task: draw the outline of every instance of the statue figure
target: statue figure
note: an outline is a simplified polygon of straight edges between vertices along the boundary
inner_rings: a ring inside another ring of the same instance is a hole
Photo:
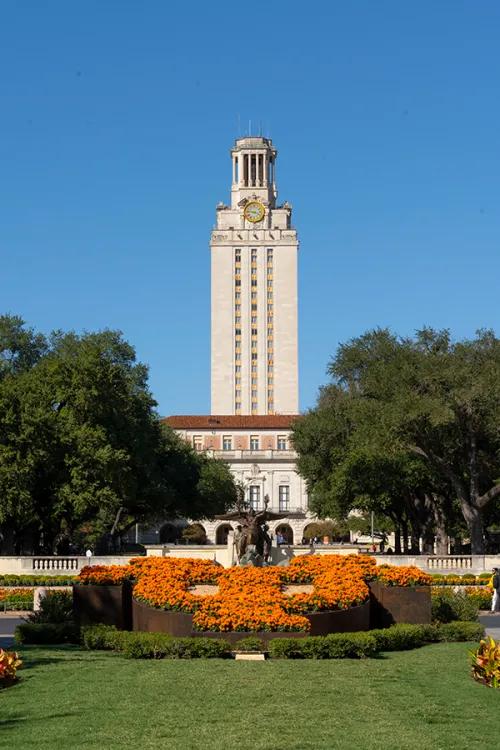
[[[240,496],[240,501],[236,510],[225,515],[215,516],[219,520],[227,520],[238,521],[237,529],[234,542],[236,549],[236,556],[239,565],[245,556],[249,547],[253,546],[257,555],[267,562],[271,551],[271,539],[268,532],[267,520],[279,520],[286,517],[286,515],[268,512],[269,497],[266,495],[264,499],[264,510],[259,512],[247,506]],[[245,557],[245,562],[248,563],[249,558]]]

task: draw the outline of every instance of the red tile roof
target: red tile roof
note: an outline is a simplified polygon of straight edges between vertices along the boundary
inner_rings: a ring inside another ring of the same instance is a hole
[[[298,415],[208,415],[173,415],[162,420],[174,429],[227,429],[231,428],[236,429],[289,429],[294,421],[300,416]]]

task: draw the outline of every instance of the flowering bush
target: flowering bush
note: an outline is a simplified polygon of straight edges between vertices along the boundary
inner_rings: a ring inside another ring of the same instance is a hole
[[[107,566],[103,565],[89,566],[84,566],[80,572],[78,577],[76,583],[82,585],[121,585],[134,577],[134,568],[130,564],[122,566],[114,565]]]
[[[22,662],[19,658],[17,652],[7,652],[0,648],[0,688],[10,686],[17,678],[17,670],[22,666]]]

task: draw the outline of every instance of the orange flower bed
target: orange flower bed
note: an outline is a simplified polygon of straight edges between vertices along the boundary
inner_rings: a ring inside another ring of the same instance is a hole
[[[0,588],[0,602],[3,601],[16,598],[29,597],[32,599],[34,590],[33,588]]]
[[[377,580],[386,585],[410,586],[429,584],[431,577],[414,567],[392,567],[385,565],[378,567],[374,558],[360,555],[304,555],[292,559],[288,568],[272,567],[263,568],[245,567],[221,568],[210,560],[150,557],[132,559],[127,566],[95,566],[82,569],[79,578],[82,583],[117,584],[135,578],[134,597],[155,608],[193,613],[193,626],[199,631],[308,631],[310,625],[305,613],[348,609],[367,601],[369,591],[366,581]],[[313,593],[284,594],[283,587],[292,584],[312,584]],[[197,584],[217,584],[218,590],[215,594],[198,595],[189,590]]]
[[[377,567],[376,572],[376,580],[386,586],[414,586],[431,585],[433,581],[432,577],[415,566],[396,566],[382,565]]]
[[[84,566],[81,570],[77,579],[78,584],[85,585],[120,585],[133,578],[134,570],[131,565],[120,566],[116,565],[104,566],[106,565],[98,565],[94,566]]]

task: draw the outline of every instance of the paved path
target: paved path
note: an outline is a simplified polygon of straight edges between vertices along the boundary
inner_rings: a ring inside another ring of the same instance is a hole
[[[0,614],[0,648],[4,648],[11,647],[14,642],[14,633],[16,626],[22,622],[22,617],[18,615],[14,615],[13,613],[7,613],[5,614]]]
[[[494,614],[481,614],[479,618],[481,623],[485,626],[486,634],[491,636],[495,641],[500,641],[500,613],[496,613]]]

